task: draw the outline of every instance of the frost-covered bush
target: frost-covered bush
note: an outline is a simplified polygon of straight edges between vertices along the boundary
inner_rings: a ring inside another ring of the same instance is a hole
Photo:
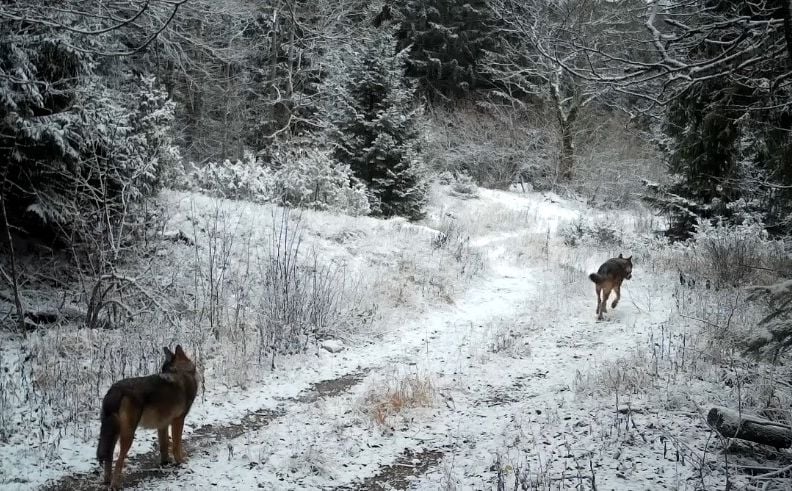
[[[246,200],[259,203],[271,202],[274,195],[274,183],[273,172],[267,167],[251,152],[246,152],[243,159],[233,162],[226,160],[221,163],[210,162],[202,167],[198,167],[193,163],[189,163],[183,170],[175,183],[177,188],[198,190],[213,195],[231,199]]]
[[[620,232],[607,221],[598,220],[591,224],[585,222],[581,216],[575,220],[567,223],[559,228],[559,234],[565,245],[572,247],[584,244],[598,246],[618,246],[622,245],[622,238]]]
[[[741,224],[731,225],[719,219],[698,219],[693,236],[690,240],[680,246],[687,261],[683,267],[688,273],[713,282],[717,286],[741,286],[763,271],[777,273],[781,269],[786,268],[786,246],[783,241],[770,238],[763,223],[756,216],[744,216]]]
[[[366,194],[366,188],[363,183],[353,176],[350,166],[336,162],[327,152],[313,149],[297,154],[289,153],[274,174],[274,190],[279,202],[292,206],[324,210],[341,211],[355,215],[368,214],[370,210]]]
[[[273,167],[268,166],[252,153],[247,152],[242,160],[232,162],[227,160],[221,164],[213,163],[198,167],[191,163],[176,181],[176,187],[198,190],[209,194],[231,199],[246,200],[258,203],[274,203],[289,206],[342,212],[355,215],[368,214],[369,208],[365,186],[353,176],[349,166],[336,162],[326,151],[311,149],[302,151],[285,151],[276,158]]]
[[[451,184],[451,193],[456,196],[469,199],[478,197],[479,193],[478,188],[474,180],[468,174],[456,174]]]

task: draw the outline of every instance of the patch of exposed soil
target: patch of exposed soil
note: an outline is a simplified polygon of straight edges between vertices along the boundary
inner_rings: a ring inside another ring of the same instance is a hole
[[[333,397],[343,394],[356,385],[369,373],[370,369],[361,370],[333,379],[316,382],[296,396],[293,400],[297,402],[306,403],[312,403],[324,398]]]
[[[397,458],[395,463],[383,466],[377,474],[351,486],[344,486],[336,488],[337,490],[364,491],[407,490],[412,481],[424,474],[437,465],[444,455],[442,451],[434,449],[423,449],[417,452],[408,448]]]

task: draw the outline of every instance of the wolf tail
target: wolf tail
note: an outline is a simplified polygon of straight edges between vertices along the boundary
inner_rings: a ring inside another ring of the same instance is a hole
[[[102,463],[112,461],[115,444],[118,438],[120,431],[120,426],[118,418],[118,412],[120,408],[123,395],[121,391],[111,388],[103,399],[101,413],[101,422],[99,439],[97,451],[97,459]]]
[[[601,283],[604,279],[604,278],[596,273],[591,273],[589,276],[590,280],[597,284]]]

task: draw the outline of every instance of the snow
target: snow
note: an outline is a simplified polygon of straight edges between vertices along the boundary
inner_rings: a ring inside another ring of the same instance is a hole
[[[414,489],[493,489],[498,468],[509,483],[518,475],[539,487],[590,486],[592,474],[601,489],[632,489],[716,487],[724,482],[716,464],[699,473],[693,461],[713,447],[699,405],[728,397],[714,386],[701,367],[690,378],[666,368],[680,361],[679,340],[690,332],[691,324],[677,314],[676,272],[662,269],[643,270],[638,260],[633,280],[623,285],[621,304],[608,312],[605,322],[596,322],[594,290],[586,275],[616,251],[563,247],[557,235],[560,225],[576,220],[611,220],[627,235],[634,234],[637,220],[630,211],[604,213],[551,194],[505,192],[481,189],[477,200],[455,199],[439,187],[433,190],[430,217],[420,224],[308,212],[301,217],[323,258],[343,261],[361,273],[380,261],[389,269],[394,258],[413,253],[416,267],[432,273],[429,245],[445,219],[462,224],[471,232],[469,243],[487,265],[474,277],[457,281],[447,302],[428,296],[393,304],[376,319],[371,332],[325,340],[305,353],[279,359],[277,370],[261,372],[243,384],[222,383],[224,366],[212,365],[206,371],[207,388],[188,416],[185,431],[189,459],[187,465],[137,485],[134,489],[203,489],[209,484],[231,489],[324,489],[356,485],[396,461],[406,448],[440,450],[441,461],[411,481]],[[30,438],[0,447],[0,487],[32,489],[66,474],[95,470],[95,428],[85,430],[85,438],[65,437],[42,458],[42,448],[28,446]],[[431,381],[431,405],[407,408],[378,424],[367,411],[372,396],[411,375]],[[239,435],[190,448],[190,434],[198,426],[232,424],[260,408],[280,415]],[[168,230],[178,230],[191,239],[189,209],[209,214],[217,200],[175,193],[164,195],[174,211]],[[274,218],[253,205],[239,203],[228,216],[232,230],[256,230],[269,226]],[[306,398],[315,383],[351,375],[358,377],[342,389]],[[132,455],[152,450],[155,436],[142,430],[132,448]],[[2,364],[19,364],[19,354],[3,346]]]

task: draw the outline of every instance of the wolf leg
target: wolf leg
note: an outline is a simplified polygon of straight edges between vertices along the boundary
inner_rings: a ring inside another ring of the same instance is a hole
[[[173,451],[175,460],[178,464],[182,464],[186,461],[182,443],[182,438],[185,416],[182,416],[173,420],[172,423],[171,429],[173,441]]]
[[[170,462],[168,448],[169,444],[168,437],[168,427],[166,426],[163,428],[158,428],[158,440],[161,460],[161,464],[164,465]]]
[[[610,295],[611,291],[611,287],[605,286],[602,293],[602,300],[600,306],[600,321],[604,313],[607,313],[607,301]]]
[[[122,413],[120,419],[120,451],[118,459],[116,463],[111,486],[111,490],[118,490],[122,488],[122,476],[125,460],[132,444],[137,423],[137,418],[133,418],[127,413]]]
[[[103,466],[103,484],[107,485],[111,484],[112,477],[113,461],[113,456],[114,450],[119,438],[117,433],[112,440],[112,446],[110,447],[110,451],[109,456],[104,459]]]
[[[616,297],[612,303],[611,308],[615,308],[617,305],[620,299],[620,284],[616,284],[614,288],[615,294],[616,292]]]
[[[112,475],[113,461],[112,456],[108,459],[103,462],[104,467],[104,471],[103,484],[107,485],[111,485]]]
[[[601,298],[601,288],[599,285],[595,285],[595,290],[597,298],[597,304],[595,313],[599,315],[600,314]]]

